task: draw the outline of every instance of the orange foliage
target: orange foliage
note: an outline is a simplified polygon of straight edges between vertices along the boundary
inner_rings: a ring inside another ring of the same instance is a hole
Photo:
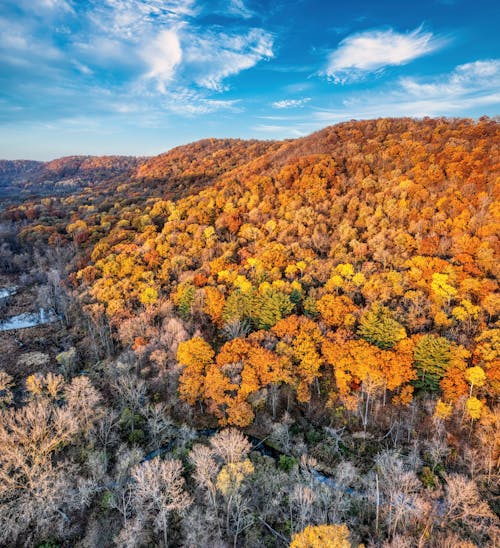
[[[473,357],[455,354],[440,384],[444,401],[455,401],[469,390],[464,371],[470,364],[482,367],[487,378],[480,397],[495,398],[500,392],[500,372],[498,332],[499,222],[498,154],[499,126],[495,120],[426,119],[421,121],[404,118],[342,123],[301,139],[275,142],[206,139],[149,159],[66,158],[49,164],[28,163],[0,164],[0,172],[36,173],[54,181],[77,175],[96,182],[92,186],[78,184],[69,192],[6,207],[5,219],[25,222],[20,239],[59,245],[74,238],[78,246],[78,271],[69,277],[97,316],[107,315],[113,326],[163,302],[174,303],[185,321],[195,321],[214,348],[220,344],[219,334],[233,328],[237,337],[222,347],[216,359],[211,346],[200,337],[179,345],[178,360],[184,367],[180,382],[181,398],[191,403],[204,399],[223,421],[247,425],[255,411],[256,402],[269,384],[285,382],[295,386],[298,402],[309,402],[312,384],[334,376],[340,397],[347,399],[362,385],[363,390],[390,390],[398,403],[409,402],[414,374],[410,350],[416,335],[427,333],[461,343]],[[354,338],[358,313],[373,308],[386,307],[409,336],[387,351]],[[224,325],[225,308],[260,307],[266,294],[278,297],[266,299],[266,319],[244,309],[233,326]],[[257,335],[258,328],[267,328],[280,318],[274,327]],[[338,332],[324,335],[327,327]]]

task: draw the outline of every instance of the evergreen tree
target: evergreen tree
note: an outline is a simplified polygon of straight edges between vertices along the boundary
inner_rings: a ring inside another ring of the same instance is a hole
[[[276,324],[277,322],[290,314],[295,306],[288,295],[280,291],[270,290],[263,295],[259,295],[255,301],[256,306],[253,312],[256,322],[257,327],[260,329],[268,329]]]
[[[406,330],[399,322],[395,320],[392,313],[389,308],[376,304],[362,316],[358,330],[358,334],[367,341],[385,350],[392,348],[397,343],[406,337]]]
[[[240,320],[250,319],[252,315],[253,303],[255,299],[255,290],[244,292],[238,289],[231,292],[226,300],[223,310],[222,315],[224,322],[231,322],[235,320]]]
[[[433,392],[439,391],[439,382],[444,376],[451,358],[451,343],[445,338],[433,335],[424,335],[416,346],[414,352],[414,360],[417,370],[418,378],[415,382],[415,386],[422,390]]]

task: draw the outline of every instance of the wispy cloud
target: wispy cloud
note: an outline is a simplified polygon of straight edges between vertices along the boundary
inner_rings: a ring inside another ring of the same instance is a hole
[[[386,30],[374,30],[350,35],[341,41],[337,49],[330,53],[325,71],[326,76],[337,83],[345,83],[362,79],[366,74],[379,71],[385,67],[390,66],[404,65],[417,58],[427,54],[441,47],[446,41],[442,38],[436,37],[430,32],[426,32],[420,27],[410,32],[400,33],[392,29]]]
[[[258,133],[264,133],[269,134],[273,137],[277,138],[290,137],[290,136],[299,137],[306,135],[308,133],[299,129],[298,127],[294,127],[290,125],[275,125],[259,124],[252,127],[252,130]]]
[[[145,77],[156,81],[158,89],[161,93],[165,93],[167,84],[172,80],[176,69],[182,60],[182,51],[178,33],[172,28],[167,30],[162,30],[155,38],[152,43],[147,45],[144,50],[143,55],[145,62],[150,65],[150,70],[145,75]]]
[[[165,96],[160,104],[165,110],[172,111],[179,115],[192,116],[203,114],[209,114],[220,110],[233,111],[239,111],[238,104],[240,100],[229,100],[208,98],[203,94],[197,91],[186,88],[182,88],[172,92],[167,92]]]
[[[0,85],[4,84],[4,94],[11,94],[15,103],[24,100],[26,110],[33,101],[29,94],[30,81],[45,101],[53,101],[62,117],[68,115],[65,99],[68,89],[74,93],[74,108],[114,110],[114,103],[129,102],[128,112],[140,112],[160,104],[165,112],[173,111],[190,116],[235,108],[235,100],[226,100],[219,95],[230,87],[230,78],[266,59],[273,57],[273,36],[261,28],[247,28],[245,21],[253,16],[243,0],[231,0],[228,10],[243,22],[226,31],[214,24],[201,26],[196,17],[202,12],[206,14],[211,4],[202,5],[193,0],[91,0],[84,2],[69,0],[7,0],[0,10],[0,61],[16,77],[0,76]],[[8,13],[17,13],[12,22]],[[78,76],[81,85],[73,86]],[[81,101],[75,97],[86,92]]]
[[[272,103],[272,107],[277,109],[281,109],[298,108],[302,107],[312,99],[309,97],[298,99],[286,99],[277,101]]]
[[[263,59],[273,58],[273,39],[271,35],[262,29],[254,28],[243,34],[209,33],[202,37],[195,34],[190,34],[186,47],[186,60],[187,68],[192,71],[195,82],[202,87],[212,90],[221,91],[225,89],[224,80],[231,76],[254,66]]]
[[[60,11],[73,12],[73,8],[72,8],[70,3],[65,0],[18,0],[18,5],[25,8],[29,8],[33,12],[37,14],[41,14],[46,15],[51,12],[53,13]]]
[[[431,81],[407,77],[400,80],[401,87],[411,95],[422,99],[433,98],[443,98],[444,100],[469,99],[476,97],[488,96],[492,93],[500,92],[500,60],[481,60],[460,65],[455,68],[450,74],[439,77]]]
[[[254,12],[249,9],[245,4],[244,0],[230,0],[228,5],[226,7],[226,11],[230,14],[237,17],[241,17],[245,19],[251,18],[255,15]]]
[[[406,77],[390,84],[391,89],[372,93],[362,92],[352,95],[337,108],[318,110],[311,116],[322,123],[332,123],[353,118],[368,118],[384,116],[410,116],[421,117],[425,116],[452,115],[462,112],[466,109],[470,111],[500,105],[500,59],[482,60],[459,65],[449,73],[440,75],[430,79]]]
[[[328,125],[353,119],[368,119],[382,117],[401,117],[448,116],[461,115],[465,110],[482,115],[485,109],[498,106],[500,112],[500,59],[490,59],[472,62],[456,66],[451,72],[439,75],[430,79],[418,78],[402,78],[390,82],[377,91],[362,91],[351,93],[332,108],[310,108],[305,115],[297,111],[292,115],[269,115],[259,117],[269,123],[256,124],[251,128],[257,135],[262,134],[274,138],[285,138],[307,134]]]

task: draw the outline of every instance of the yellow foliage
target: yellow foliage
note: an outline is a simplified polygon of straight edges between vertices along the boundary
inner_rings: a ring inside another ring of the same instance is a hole
[[[241,275],[237,275],[233,282],[234,287],[238,288],[240,289],[242,293],[248,293],[252,288],[252,284],[245,277]]]
[[[457,293],[457,290],[453,286],[449,284],[449,275],[442,273],[434,273],[432,276],[431,288],[435,295],[439,300],[448,301],[454,297]]]
[[[366,282],[366,278],[362,272],[359,272],[353,275],[351,282],[357,287],[362,287]]]
[[[486,376],[485,372],[482,368],[478,366],[473,367],[469,368],[465,371],[465,377],[470,384],[474,386],[480,387],[484,385],[486,381]]]
[[[414,389],[412,385],[406,385],[401,388],[400,393],[393,396],[392,401],[395,405],[407,406],[412,402],[413,398]]]
[[[357,309],[352,300],[346,296],[337,296],[330,294],[326,294],[316,302],[316,307],[323,320],[328,326],[335,327],[344,327],[349,328],[353,326],[355,322],[355,314]]]
[[[351,544],[349,540],[349,531],[346,525],[325,525],[307,526],[303,531],[298,533],[293,536],[290,548],[351,548]]]
[[[344,285],[344,280],[341,276],[337,275],[333,275],[327,282],[325,285],[325,290],[328,291],[332,291],[332,292],[340,288]]]
[[[248,458],[241,462],[229,463],[223,466],[217,477],[217,489],[225,496],[231,495],[237,491],[246,477],[250,475],[254,472],[254,467],[252,463]]]
[[[157,301],[158,297],[158,293],[155,289],[151,287],[147,287],[141,294],[139,298],[142,304],[147,305],[145,306],[153,304]]]
[[[262,282],[259,286],[259,293],[264,294],[270,291],[272,286],[271,285],[269,282],[265,281],[266,282]]]
[[[294,280],[290,285],[291,289],[294,290],[298,291],[301,293],[303,292],[303,288],[300,282],[296,280]]]
[[[474,396],[467,399],[466,404],[466,408],[470,417],[473,419],[480,419],[483,407],[483,403]]]
[[[437,327],[449,327],[452,325],[452,321],[449,318],[446,313],[441,310],[438,310],[434,315],[434,322]]]
[[[446,403],[441,400],[437,400],[436,404],[433,417],[437,419],[446,419],[450,417],[453,409],[451,404]]]
[[[204,305],[204,312],[209,315],[213,322],[215,324],[219,325],[222,320],[222,315],[225,303],[225,298],[223,294],[216,288],[211,286],[206,286],[204,289],[205,296]]]
[[[297,266],[295,265],[288,265],[285,269],[285,275],[287,278],[291,278],[295,277],[299,270]]]
[[[297,268],[303,273],[307,266],[307,263],[304,261],[298,261],[296,264]]]
[[[354,269],[352,264],[348,263],[343,263],[345,264],[341,264],[337,265],[336,270],[338,274],[344,278],[350,279],[354,274]]]
[[[64,387],[64,378],[60,375],[55,375],[49,372],[44,376],[39,374],[27,376],[26,383],[26,389],[34,396],[39,396],[46,395],[53,399],[56,399],[62,391]]]
[[[179,381],[179,391],[182,399],[193,405],[203,394],[206,368],[212,364],[213,358],[215,353],[211,347],[205,340],[200,337],[195,337],[192,339],[179,343],[177,351],[177,360],[184,368]]]

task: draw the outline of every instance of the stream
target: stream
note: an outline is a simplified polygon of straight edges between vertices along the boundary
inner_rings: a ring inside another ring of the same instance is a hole
[[[29,328],[57,321],[59,319],[57,315],[53,310],[49,309],[40,308],[38,312],[28,312],[19,314],[10,318],[0,319],[0,331],[6,331]],[[17,293],[17,286],[9,287],[0,288],[0,300],[4,300]]]
[[[0,321],[0,331],[7,331],[28,328],[54,322],[58,320],[57,315],[52,310],[48,310],[41,308],[37,313],[23,313]]]
[[[248,434],[247,437],[251,443],[253,451],[257,451],[263,456],[270,457],[276,461],[282,456],[292,456],[266,444],[264,440]],[[340,487],[333,478],[322,473],[317,470],[312,470],[312,474],[315,480],[332,488],[336,489],[340,489],[347,494],[354,495],[363,496],[362,492],[349,488]],[[172,440],[166,445],[147,454],[141,462],[147,462],[157,457],[170,452],[174,446],[175,440]],[[210,437],[219,431],[216,429],[204,429],[196,431],[199,437]]]

